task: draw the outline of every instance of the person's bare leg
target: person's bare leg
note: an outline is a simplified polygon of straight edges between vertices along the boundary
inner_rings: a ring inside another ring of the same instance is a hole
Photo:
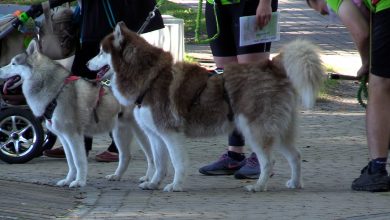
[[[242,154],[243,152],[244,154],[244,150],[243,146],[228,146],[228,151],[231,151]]]
[[[360,177],[354,180],[352,184],[352,190],[378,192],[390,190],[390,178],[386,170],[386,164],[388,157],[388,146],[390,139],[390,78],[385,78],[370,74],[369,87],[369,95],[366,116],[366,127],[368,147],[371,159],[368,165],[362,171]]]
[[[269,60],[270,56],[270,53],[268,52],[263,52],[261,53],[256,53],[246,54],[238,55],[237,57],[238,63],[244,63],[261,62],[267,60]]]
[[[380,77],[370,74],[369,87],[369,97],[368,101],[366,121],[367,133],[367,138],[370,155],[371,159],[382,158],[388,158],[388,147],[390,140],[390,78],[386,78]]]
[[[220,57],[214,56],[213,58],[217,68],[224,68],[227,64],[238,63],[237,57],[235,56],[224,57]]]

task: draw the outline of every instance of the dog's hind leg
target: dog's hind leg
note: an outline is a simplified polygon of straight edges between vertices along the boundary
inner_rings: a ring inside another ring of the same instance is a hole
[[[77,173],[76,174],[76,179],[69,184],[69,187],[82,187],[86,185],[87,173],[87,158],[83,140],[84,136],[81,134],[77,133],[73,133],[71,134],[64,134],[64,137],[69,145],[71,153],[76,169]]]
[[[299,151],[292,145],[286,144],[285,146],[281,147],[281,151],[288,161],[291,169],[291,179],[286,182],[286,187],[289,188],[303,188],[303,184],[301,174],[301,155]]]
[[[131,141],[133,136],[131,132],[129,132],[131,128],[128,124],[127,126],[123,124],[122,125],[114,127],[112,131],[112,133],[113,139],[117,147],[119,154],[119,161],[118,166],[114,174],[107,175],[106,178],[109,180],[114,180],[112,181],[120,180],[124,173],[127,169],[129,165],[131,157],[130,150]]]
[[[252,149],[252,151],[256,154],[259,161],[261,170],[259,178],[256,184],[245,186],[246,190],[255,192],[256,191],[266,191],[267,183],[271,174],[273,164],[272,163],[272,148],[276,139],[272,137],[263,133],[259,127],[254,123],[249,123],[244,117],[239,117],[237,122],[240,122],[235,125],[238,127],[245,138],[245,140]]]
[[[269,137],[256,137],[256,134],[252,134],[244,133],[245,139],[251,147],[254,153],[256,153],[260,166],[260,170],[261,170],[259,178],[256,184],[246,186],[246,190],[254,192],[259,191],[267,191],[267,183],[271,174],[273,164],[272,163],[272,149],[274,142],[273,138]],[[252,132],[255,133],[257,132]]]
[[[291,179],[287,181],[286,186],[286,187],[291,188],[303,188],[303,184],[301,174],[301,155],[294,145],[295,143],[295,131],[290,129],[290,131],[286,133],[286,137],[282,137],[280,148],[281,153],[283,154],[289,163],[291,170]]]
[[[56,183],[57,186],[64,186],[68,185],[75,179],[77,171],[76,172],[76,167],[74,163],[74,162],[70,148],[69,144],[66,140],[66,139],[61,136],[63,135],[57,135],[62,145],[65,152],[67,162],[68,166],[68,173],[66,177],[66,178],[61,180]]]
[[[174,177],[173,182],[165,186],[164,191],[170,192],[173,191],[183,191],[183,187],[187,175],[188,165],[188,156],[184,148],[184,140],[183,136],[176,132],[168,132],[170,133],[163,134],[162,137],[166,145],[174,168]]]
[[[165,177],[167,173],[168,163],[168,152],[166,147],[163,141],[157,134],[150,130],[149,128],[144,129],[149,139],[151,146],[153,154],[153,158],[155,166],[155,171],[153,176],[150,181],[146,181],[140,184],[139,187],[146,190],[151,190],[158,189],[162,181]]]

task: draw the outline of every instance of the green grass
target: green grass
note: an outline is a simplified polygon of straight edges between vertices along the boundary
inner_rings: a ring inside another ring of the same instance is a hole
[[[197,13],[197,9],[189,8],[179,4],[174,3],[169,1],[165,1],[160,8],[161,13],[164,14],[171,15],[175,17],[183,19],[184,21],[185,37],[187,42],[189,42],[193,43],[194,41],[196,27]],[[204,14],[202,14],[200,22],[200,29],[201,37],[202,39],[207,37],[206,32],[205,19]]]
[[[326,99],[328,96],[329,98],[330,91],[334,90],[334,88],[335,88],[339,85],[339,81],[337,80],[327,78],[324,82],[322,87],[319,92],[319,96],[320,100],[321,98]],[[325,69],[326,73],[333,72],[335,72],[334,71],[333,67],[326,65],[325,64]]]

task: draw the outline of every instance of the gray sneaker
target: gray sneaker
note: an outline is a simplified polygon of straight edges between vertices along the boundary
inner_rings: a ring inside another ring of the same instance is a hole
[[[200,168],[199,171],[201,174],[208,175],[232,175],[244,165],[244,164],[239,161],[233,159],[228,156],[227,152],[226,152],[215,162]]]
[[[255,153],[251,153],[251,155],[242,162],[243,166],[234,174],[234,177],[237,179],[258,179],[261,171],[260,170],[260,165],[257,157]],[[271,171],[270,177],[271,177],[275,174]],[[272,161],[273,165],[275,162],[276,161]]]
[[[260,174],[260,165],[258,161],[257,157],[255,153],[251,153],[251,155],[242,162],[243,166],[236,172],[235,171],[234,177],[237,179],[258,179]]]

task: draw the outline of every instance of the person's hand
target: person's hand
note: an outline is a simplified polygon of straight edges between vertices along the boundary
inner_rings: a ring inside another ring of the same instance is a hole
[[[272,11],[271,2],[270,0],[261,0],[258,5],[256,12],[256,18],[257,24],[260,29],[267,25],[269,22],[271,18]]]
[[[362,77],[368,75],[369,73],[369,65],[367,64],[363,64],[357,72],[357,78],[361,79]]]

